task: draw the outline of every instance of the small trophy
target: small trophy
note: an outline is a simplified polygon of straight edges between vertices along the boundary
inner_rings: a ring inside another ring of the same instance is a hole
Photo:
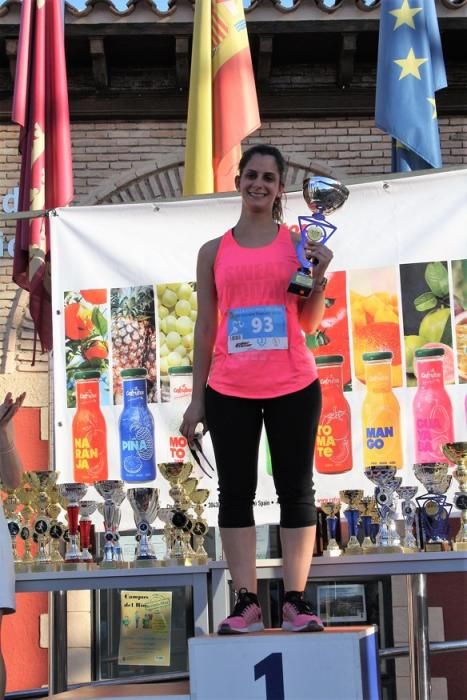
[[[91,530],[92,522],[90,517],[97,509],[97,501],[82,500],[79,505],[79,512],[80,516],[79,527],[81,551],[81,557],[84,562],[93,562],[94,558],[90,551],[91,541]]]
[[[336,498],[330,499],[319,499],[319,506],[326,516],[327,545],[326,550],[323,551],[323,556],[332,557],[340,556],[342,551],[336,539],[339,516],[341,505],[340,499]]]
[[[375,544],[372,538],[372,530],[377,514],[376,501],[374,496],[365,496],[361,498],[359,506],[360,514],[360,518],[362,525],[364,537],[362,543],[362,553],[367,554],[374,553],[376,549]]]
[[[170,486],[169,493],[174,502],[171,514],[167,516],[173,527],[171,538],[170,560],[175,560],[178,565],[191,565],[195,555],[189,543],[192,525],[192,521],[187,513],[190,504],[188,493],[194,490],[199,480],[190,477],[193,467],[192,462],[170,462],[158,464],[159,471],[165,479],[169,481]]]
[[[33,471],[27,472],[27,477],[31,485],[36,492],[34,502],[38,512],[34,522],[33,528],[37,538],[38,547],[35,559],[35,564],[42,565],[51,562],[49,549],[50,531],[50,518],[47,511],[50,504],[50,490],[55,484],[58,476],[58,472],[45,470],[43,471]]]
[[[419,488],[415,486],[400,486],[397,490],[397,494],[402,500],[401,509],[404,520],[404,536],[402,540],[402,545],[404,553],[418,552],[419,550],[416,539],[413,533],[413,527],[416,517],[417,508],[413,500]]]
[[[50,519],[49,529],[50,543],[50,561],[58,565],[64,562],[60,549],[61,542],[64,534],[65,529],[63,525],[58,519],[61,513],[62,509],[60,502],[60,494],[57,484],[54,484],[49,491],[50,502],[47,508],[47,514]]]
[[[6,492],[6,497],[3,503],[4,509],[12,546],[13,558],[15,565],[20,563],[21,559],[18,554],[16,541],[21,529],[21,514],[17,512],[17,508],[20,503],[16,493],[16,489],[7,489],[2,486],[2,489]]]
[[[67,512],[69,540],[67,544],[67,550],[65,554],[65,563],[77,563],[82,561],[79,543],[78,525],[79,509],[79,504],[86,494],[88,487],[82,483],[67,482],[58,485],[60,495],[66,503],[66,508]]]
[[[203,517],[204,511],[204,504],[209,496],[209,489],[194,489],[189,495],[190,500],[194,507],[196,517],[192,523],[191,529],[193,536],[196,561],[200,566],[208,563],[208,555],[204,547],[204,540],[208,530],[208,525],[207,520]]]
[[[420,519],[425,551],[446,551],[450,550],[449,537],[449,517],[453,504],[447,503],[445,493],[449,488],[452,477],[448,472],[449,466],[443,462],[435,462],[431,463],[419,463],[414,465],[414,475],[422,483],[426,490],[426,494],[415,499],[420,509]]]
[[[121,517],[120,506],[125,497],[124,486],[124,482],[120,480],[101,480],[95,482],[94,486],[100,496],[104,499],[104,503],[98,503],[98,510],[104,519],[105,541],[103,557],[100,565],[104,567],[118,567],[123,561],[123,557],[120,544],[118,530]]]
[[[17,493],[21,504],[20,511],[21,518],[23,523],[19,534],[24,543],[24,548],[21,566],[26,568],[33,562],[34,558],[32,552],[31,522],[35,512],[32,505],[35,498],[35,493],[30,484],[25,473],[23,473],[22,481]]]
[[[305,178],[303,185],[303,196],[313,216],[298,216],[301,240],[297,247],[297,255],[301,266],[293,276],[288,287],[288,291],[303,297],[308,297],[313,290],[314,282],[311,272],[313,262],[307,259],[304,252],[304,246],[307,240],[325,244],[336,230],[336,226],[330,223],[325,217],[341,207],[349,197],[349,191],[343,184],[331,178],[319,176]]]
[[[452,547],[454,551],[467,551],[467,442],[458,442],[454,443],[448,443],[442,446],[444,455],[453,463],[457,465],[453,472],[454,479],[458,482],[460,490],[454,494],[454,505],[460,511],[461,523],[460,529],[452,543]]]
[[[346,546],[344,550],[344,554],[362,554],[362,551],[360,543],[357,537],[358,526],[360,515],[359,505],[363,495],[363,490],[349,489],[339,491],[339,495],[342,502],[346,503],[348,507],[344,512],[348,526],[349,538]]]
[[[158,515],[159,507],[159,490],[154,488],[144,487],[136,487],[127,490],[127,497],[133,510],[138,539],[135,558],[138,563],[143,562],[154,562],[157,558],[150,540],[152,532],[151,525]]]
[[[379,529],[375,539],[376,553],[402,553],[402,549],[399,536],[395,527],[396,510],[394,506],[394,493],[401,483],[401,478],[395,476],[397,469],[392,466],[384,466],[373,466],[365,468],[365,474],[375,486],[375,499],[380,519]]]

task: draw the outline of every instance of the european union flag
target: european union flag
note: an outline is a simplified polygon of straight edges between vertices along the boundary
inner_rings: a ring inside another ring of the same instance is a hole
[[[436,91],[447,86],[443,56],[434,0],[385,0],[381,4],[377,74],[375,122],[377,126],[397,140],[393,151],[393,171],[407,171],[442,166],[435,96]]]

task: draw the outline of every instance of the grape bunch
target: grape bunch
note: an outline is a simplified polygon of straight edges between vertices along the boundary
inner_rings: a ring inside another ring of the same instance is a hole
[[[197,294],[195,290],[195,283],[184,283],[164,284],[157,285],[159,320],[159,337],[160,373],[162,378],[167,375],[170,367],[191,366],[193,361],[193,347],[194,327],[197,316]]]

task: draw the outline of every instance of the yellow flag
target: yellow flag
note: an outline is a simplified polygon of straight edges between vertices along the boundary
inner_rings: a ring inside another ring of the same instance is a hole
[[[187,195],[213,193],[214,189],[213,164],[212,101],[211,25],[211,0],[197,0],[195,4],[194,26],[187,125],[187,133],[185,155],[185,169],[183,194]]]

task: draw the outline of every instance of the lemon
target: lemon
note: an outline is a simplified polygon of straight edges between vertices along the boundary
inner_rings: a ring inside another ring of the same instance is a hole
[[[416,350],[423,346],[425,342],[424,338],[423,338],[418,335],[410,335],[404,337],[405,349],[405,353],[406,371],[413,374],[414,372],[414,365],[413,363],[415,350]]]

